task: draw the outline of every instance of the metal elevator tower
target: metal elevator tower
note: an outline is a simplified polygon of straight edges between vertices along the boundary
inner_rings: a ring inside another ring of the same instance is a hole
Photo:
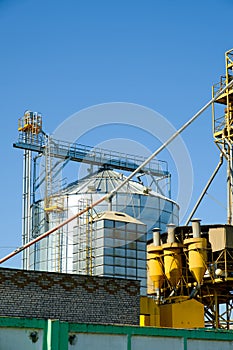
[[[231,84],[230,88],[227,88],[215,101],[212,106],[213,133],[216,144],[226,159],[227,163],[227,206],[228,210],[227,217],[227,223],[231,225],[233,224],[233,177],[232,173],[233,167],[233,122],[233,88]],[[212,86],[212,96],[213,98],[225,87],[232,81],[233,77],[233,48],[225,53],[225,75],[220,77],[220,82]]]
[[[31,223],[31,198],[32,190],[31,192],[32,180],[31,175],[32,171],[31,167],[32,163],[32,151],[29,149],[24,149],[24,155],[23,178],[23,194],[22,225],[22,238],[23,244],[27,243],[30,239]],[[18,120],[18,130],[24,137],[26,143],[33,143],[38,142],[39,135],[42,129],[42,118],[40,113],[31,112],[31,111],[26,110],[23,117]],[[23,252],[23,268],[26,269],[28,268],[29,258],[29,250]]]
[[[129,172],[135,171],[138,167],[147,158],[117,152],[54,139],[52,136],[48,136],[42,129],[42,118],[41,114],[36,112],[26,111],[22,118],[20,118],[18,127],[19,135],[18,140],[13,146],[24,150],[23,200],[23,223],[22,228],[23,246],[41,234],[58,225],[68,217],[67,197],[61,193],[64,187],[62,176],[62,170],[70,161],[90,164],[90,171],[95,166],[105,169],[117,169]],[[151,183],[147,183],[149,187],[145,186],[145,190],[149,190],[153,185],[157,192],[170,198],[171,197],[170,184],[170,175],[166,161],[152,160],[137,173],[138,181],[141,182],[140,177],[145,174],[150,175]],[[57,230],[53,235],[49,248],[52,252],[56,265],[52,266],[53,271],[59,272],[63,271],[62,261],[64,261],[67,254],[64,248],[64,241],[67,236],[67,227]],[[40,258],[39,253],[33,253],[33,248],[25,250],[23,257],[23,269],[29,269],[29,265],[37,262]],[[91,203],[81,204],[88,208]],[[86,217],[91,214],[89,209]],[[86,209],[80,206],[80,210]],[[109,201],[109,208],[112,202]],[[43,203],[40,207],[40,202]]]

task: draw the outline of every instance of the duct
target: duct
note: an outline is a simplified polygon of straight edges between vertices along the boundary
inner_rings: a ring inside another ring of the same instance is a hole
[[[167,243],[175,243],[175,227],[177,227],[173,224],[168,224],[167,227],[167,234],[168,232],[167,239]]]
[[[192,219],[192,224],[193,238],[200,238],[201,234],[201,229],[200,224],[201,220],[196,218],[194,219]]]
[[[153,231],[153,245],[156,246],[160,246],[160,228],[155,228],[151,231]]]

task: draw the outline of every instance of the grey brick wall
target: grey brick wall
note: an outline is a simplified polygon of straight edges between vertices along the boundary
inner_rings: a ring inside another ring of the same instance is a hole
[[[116,324],[126,324],[135,325],[139,324],[140,301],[139,292],[140,282],[131,280],[117,279],[109,278],[57,273],[0,268],[0,316],[8,316],[34,318],[43,318],[58,319],[63,321],[74,322]]]

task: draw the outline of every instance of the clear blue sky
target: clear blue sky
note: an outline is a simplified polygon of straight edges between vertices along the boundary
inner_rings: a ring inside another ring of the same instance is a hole
[[[225,68],[224,53],[233,47],[232,25],[233,5],[231,0],[180,1],[134,0],[66,0],[0,0],[0,28],[1,62],[0,69],[1,85],[1,185],[0,257],[13,250],[1,247],[18,247],[21,243],[22,151],[13,148],[12,144],[17,140],[17,121],[26,108],[42,112],[44,116],[44,128],[49,134],[65,119],[81,109],[97,104],[116,101],[136,103],[153,109],[164,115],[177,129],[211,98],[211,85],[218,81]],[[218,161],[218,152],[212,138],[211,110],[209,110],[182,135],[192,158],[194,173],[194,189],[191,208]],[[206,223],[226,221],[225,202],[225,188],[226,178],[224,168],[219,174],[207,196],[197,214]],[[15,258],[3,266],[20,266],[19,258]]]

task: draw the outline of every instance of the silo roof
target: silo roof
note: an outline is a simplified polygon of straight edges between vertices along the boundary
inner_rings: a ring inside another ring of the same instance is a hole
[[[69,194],[69,195],[93,193],[109,193],[121,184],[126,178],[124,174],[114,171],[110,169],[100,169],[100,170],[68,185],[62,192],[65,195]],[[123,185],[119,192],[120,193],[129,193],[141,195],[147,195],[159,197],[166,200],[176,203],[176,202],[159,193],[149,189],[141,183],[131,180],[127,184]]]

